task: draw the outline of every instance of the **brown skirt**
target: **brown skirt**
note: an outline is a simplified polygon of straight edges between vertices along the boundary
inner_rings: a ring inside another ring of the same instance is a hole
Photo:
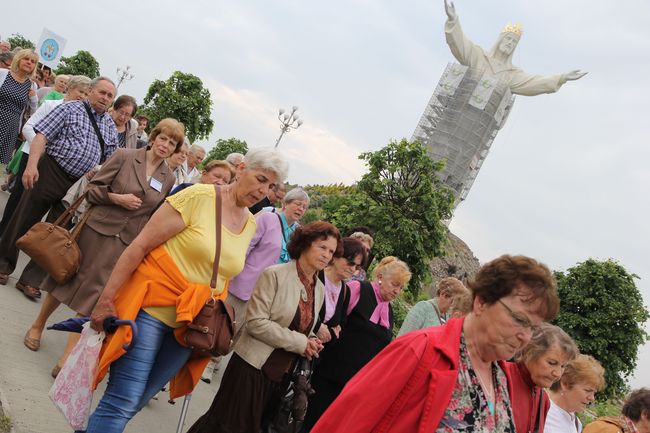
[[[224,373],[221,385],[208,411],[189,429],[187,433],[259,433],[262,427],[278,410],[286,385],[269,380],[261,370],[256,369],[234,353]]]
[[[118,259],[127,246],[119,237],[102,235],[86,225],[82,229],[77,242],[82,254],[81,263],[79,271],[71,280],[61,286],[48,275],[41,288],[61,302],[67,305],[73,310],[82,315],[87,316],[91,313],[102,292],[109,277]]]

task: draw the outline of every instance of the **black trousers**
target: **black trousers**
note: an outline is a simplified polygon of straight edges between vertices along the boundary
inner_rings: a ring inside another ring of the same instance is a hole
[[[61,200],[68,190],[78,179],[66,173],[50,155],[44,155],[40,160],[38,166],[39,178],[32,189],[24,191],[16,208],[7,225],[0,241],[0,272],[10,274],[15,270],[19,253],[15,245],[16,241],[23,235],[49,211],[60,214],[64,209]]]
[[[22,176],[26,167],[28,159],[28,154],[23,153],[23,156],[19,165],[19,169],[15,177],[12,188],[10,190],[10,195],[5,206],[0,224],[0,235],[1,237],[5,229],[19,202],[24,190],[22,182]]]

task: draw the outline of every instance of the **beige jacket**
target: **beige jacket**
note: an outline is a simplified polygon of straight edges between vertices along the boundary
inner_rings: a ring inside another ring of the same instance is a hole
[[[246,321],[242,329],[241,334],[235,345],[234,350],[238,355],[255,368],[260,370],[274,349],[279,348],[302,355],[307,345],[308,336],[288,329],[296,313],[301,294],[305,293],[305,289],[298,277],[296,264],[293,260],[285,264],[274,265],[266,269],[259,278],[247,306]],[[324,285],[317,278],[314,293],[314,325],[317,320],[317,315],[324,301]],[[313,324],[311,332],[313,336]]]

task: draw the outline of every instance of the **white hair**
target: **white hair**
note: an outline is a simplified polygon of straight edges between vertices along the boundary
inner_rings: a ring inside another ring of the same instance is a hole
[[[239,164],[244,159],[244,155],[242,153],[234,152],[229,154],[228,155],[225,160],[231,164],[235,166]]]
[[[257,169],[268,170],[276,174],[278,182],[284,182],[288,176],[289,165],[285,158],[276,150],[270,147],[259,147],[248,151],[244,157],[243,161],[247,169]]]
[[[201,151],[204,153],[206,153],[205,149],[201,146],[196,144],[192,144],[189,149],[189,153],[193,155],[194,155],[200,152]]]
[[[309,202],[310,198],[305,190],[299,187],[296,187],[287,192],[282,201],[285,204],[289,204],[289,203],[297,200],[301,200]]]

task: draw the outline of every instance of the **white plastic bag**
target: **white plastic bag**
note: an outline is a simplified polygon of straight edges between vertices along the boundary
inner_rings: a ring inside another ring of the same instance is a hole
[[[93,390],[93,385],[96,375],[99,360],[99,356],[105,334],[103,332],[99,333],[90,327],[90,322],[86,322],[83,326],[80,340],[73,349],[55,380],[49,392],[49,396],[74,430],[86,430],[92,404]]]

